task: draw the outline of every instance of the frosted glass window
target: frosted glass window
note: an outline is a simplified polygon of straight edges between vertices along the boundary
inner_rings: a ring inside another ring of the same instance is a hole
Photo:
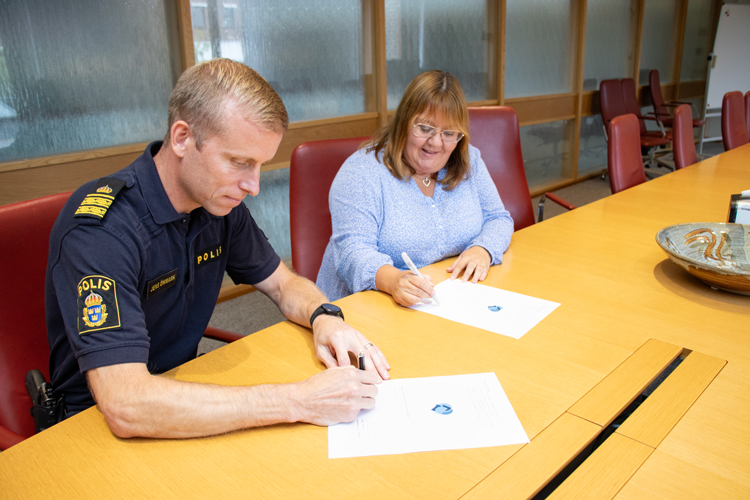
[[[570,0],[506,0],[505,78],[505,98],[566,93],[573,91],[573,78],[575,45],[575,27],[576,11],[571,6]]]
[[[682,82],[706,80],[707,58],[713,47],[711,38],[713,13],[716,0],[689,0],[687,17],[685,30],[680,80]]]
[[[637,1],[608,0],[587,1],[587,12],[583,90],[597,90],[601,81],[606,79],[631,77],[634,64],[635,38],[637,15]]]
[[[641,50],[639,85],[648,85],[649,72],[653,69],[659,70],[660,84],[672,83],[672,77],[674,57],[674,43],[676,34],[678,17],[678,0],[648,0],[645,4]]]
[[[574,120],[559,121],[525,126],[520,127],[521,144],[528,184],[531,190],[560,180],[566,178],[565,171],[569,168],[572,157],[572,135]]]
[[[493,63],[489,60],[494,52],[490,50],[491,39],[488,27],[488,0],[463,0],[459,2],[452,0],[385,0],[386,22],[386,42],[388,109],[396,109],[406,87],[414,77],[425,71],[437,69],[447,71],[457,78],[461,85],[467,101],[477,101],[491,98]]]
[[[362,2],[358,0],[283,0],[238,0],[230,2],[191,1],[191,13],[195,16],[196,10],[206,11],[193,18],[193,35],[195,59],[199,62],[218,57],[225,57],[245,63],[260,73],[274,88],[282,98],[292,121],[302,121],[356,114],[366,111]]]
[[[179,54],[179,50],[170,50],[170,36],[166,5],[173,4],[164,0],[145,0],[137,2],[110,2],[98,0],[78,0],[74,2],[51,2],[43,0],[3,2],[0,17],[0,162],[162,139],[166,132],[168,98],[180,68],[170,54]]]
[[[578,171],[578,176],[597,170],[601,170],[607,167],[607,142],[604,135],[603,124],[601,115],[593,115],[581,117],[581,124],[579,148]]]

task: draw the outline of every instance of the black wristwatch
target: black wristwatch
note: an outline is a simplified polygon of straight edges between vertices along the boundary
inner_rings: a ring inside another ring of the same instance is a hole
[[[323,303],[314,311],[310,318],[310,322],[311,328],[314,321],[318,316],[322,314],[340,317],[343,321],[344,317],[342,310],[338,306],[328,303]]]

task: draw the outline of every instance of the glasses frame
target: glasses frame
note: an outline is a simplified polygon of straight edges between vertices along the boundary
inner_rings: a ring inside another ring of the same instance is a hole
[[[442,130],[435,127],[431,125],[417,122],[413,123],[413,136],[423,139],[429,139],[435,136],[439,131],[443,142],[451,144],[457,143],[461,141],[465,135],[464,133],[456,130]],[[426,137],[418,135],[417,130],[418,126],[431,128],[434,132]],[[457,134],[458,139],[454,141],[445,139],[444,132],[449,132]]]

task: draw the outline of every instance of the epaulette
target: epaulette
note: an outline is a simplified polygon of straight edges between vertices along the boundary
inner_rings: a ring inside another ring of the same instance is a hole
[[[113,178],[101,178],[94,187],[93,191],[86,196],[76,211],[73,217],[88,217],[92,218],[103,219],[111,205],[120,191],[125,186],[125,181]]]

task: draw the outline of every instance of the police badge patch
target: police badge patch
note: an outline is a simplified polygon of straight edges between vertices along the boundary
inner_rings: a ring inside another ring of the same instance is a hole
[[[113,279],[100,275],[89,275],[80,281],[77,288],[78,294],[77,302],[79,311],[78,324],[79,336],[103,330],[119,328],[121,325],[116,290],[116,284]]]

